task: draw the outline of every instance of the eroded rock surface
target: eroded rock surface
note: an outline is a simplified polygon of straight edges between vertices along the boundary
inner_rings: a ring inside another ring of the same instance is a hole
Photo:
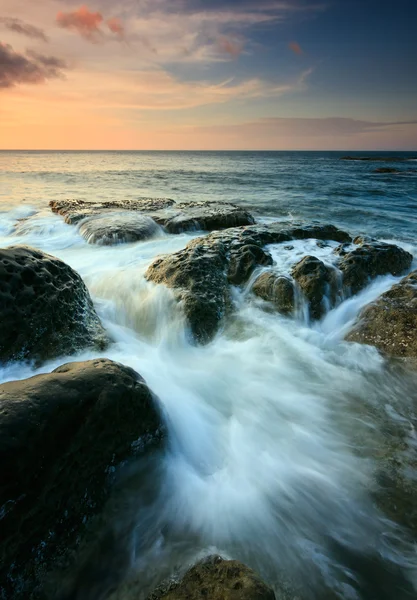
[[[342,272],[344,286],[353,294],[355,294],[365,287],[371,279],[381,275],[390,274],[396,276],[400,275],[410,268],[413,258],[411,254],[396,245],[374,242],[368,242],[365,240],[360,247],[345,255],[339,263],[339,267]],[[361,243],[360,237],[357,242]]]
[[[182,250],[173,254],[158,258],[149,268],[146,274],[147,279],[156,283],[162,283],[175,290],[177,298],[181,301],[194,338],[197,342],[204,343],[210,341],[217,331],[225,315],[230,311],[232,306],[229,283],[245,284],[258,265],[271,265],[271,256],[262,249],[266,244],[274,244],[296,239],[307,239],[313,237],[320,239],[330,239],[338,241],[351,240],[349,235],[335,227],[322,225],[285,227],[281,222],[267,225],[253,225],[214,232],[205,237],[194,239]]]
[[[347,338],[348,340],[373,345],[385,353],[391,355],[406,358],[417,358],[417,271],[412,272],[380,297],[373,303],[365,307],[361,313],[357,324]]]
[[[335,268],[324,264],[321,260],[313,256],[305,256],[292,270],[292,275],[299,286],[308,302],[310,317],[315,320],[320,319],[329,307],[333,306],[336,300],[339,283],[338,273]]]
[[[294,311],[295,301],[294,284],[289,278],[270,271],[264,271],[256,280],[252,288],[254,294],[269,302],[273,303],[278,312],[286,315],[290,314]]]
[[[98,359],[93,361],[65,364],[51,373],[0,385],[0,507],[2,534],[0,540],[0,597],[26,600],[42,582],[44,576],[61,553],[75,543],[88,519],[99,512],[107,497],[112,471],[120,462],[159,446],[164,435],[158,404],[142,378],[132,369],[105,359]]]
[[[252,570],[238,561],[222,559],[218,556],[212,556],[194,566],[187,572],[179,583],[163,586],[152,593],[147,600],[200,600],[204,598],[212,600],[275,600],[275,595],[272,589]],[[131,596],[131,600],[135,597]]]
[[[211,231],[246,225],[255,223],[253,216],[241,207],[229,203],[209,202],[187,202],[177,203],[170,199],[151,199],[144,198],[135,200],[94,202],[75,200],[54,201],[50,203],[52,211],[64,217],[66,222],[70,224],[79,224],[81,232],[87,240],[95,244],[96,240],[93,236],[83,233],[89,230],[93,231],[98,227],[97,220],[99,218],[100,228],[99,241],[104,238],[110,242],[115,231],[117,232],[117,241],[122,241],[123,225],[129,234],[127,241],[131,241],[132,234],[137,236],[133,241],[144,238],[139,236],[144,227],[138,227],[132,212],[145,215],[155,223],[161,226],[169,233],[175,234],[187,231],[195,231],[202,230]]]
[[[31,359],[41,361],[61,355],[73,353],[88,346],[105,347],[108,338],[94,309],[93,303],[86,287],[80,276],[69,266],[57,258],[29,247],[17,246],[0,250],[0,361]]]

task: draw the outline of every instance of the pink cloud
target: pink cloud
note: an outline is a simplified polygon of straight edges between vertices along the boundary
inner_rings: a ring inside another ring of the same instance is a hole
[[[231,57],[236,58],[242,54],[243,50],[243,44],[241,41],[225,36],[221,36],[217,41],[218,50],[225,54],[229,54]]]
[[[125,29],[123,24],[121,20],[120,19],[116,17],[112,17],[107,20],[107,25],[109,29],[112,33],[116,34],[122,37],[124,36]]]
[[[57,14],[56,20],[58,25],[63,28],[73,30],[79,33],[81,36],[90,41],[94,41],[102,33],[99,27],[103,20],[102,14],[98,12],[92,12],[84,5],[74,11],[65,13],[61,11]]]
[[[288,44],[289,49],[293,51],[294,53],[298,55],[302,55],[303,53],[301,46],[295,41]]]

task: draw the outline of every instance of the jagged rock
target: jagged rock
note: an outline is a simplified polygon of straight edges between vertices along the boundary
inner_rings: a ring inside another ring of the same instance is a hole
[[[96,202],[89,202],[77,200],[52,201],[50,204],[52,211],[64,217],[66,222],[70,224],[80,224],[81,230],[91,227],[95,227],[95,218],[103,218],[100,238],[104,235],[110,241],[114,227],[111,216],[116,212],[121,225],[117,229],[118,233],[123,230],[122,211],[130,213],[126,220],[126,228],[130,231],[132,227],[132,211],[146,215],[159,225],[164,227],[168,233],[179,233],[187,231],[200,230],[210,231],[251,224],[255,223],[252,215],[242,208],[231,203],[207,202],[200,202],[176,203],[170,199],[145,199]],[[107,222],[109,230],[105,235],[105,226]]]
[[[153,237],[162,231],[155,221],[150,217],[130,211],[124,213],[116,212],[110,212],[104,215],[84,219],[80,224],[79,229],[81,235],[85,238],[87,242],[102,245],[111,245],[119,243],[127,243],[145,240]]]
[[[296,264],[292,270],[292,275],[300,287],[309,304],[309,313],[311,318],[316,320],[321,318],[325,312],[326,308],[326,297],[331,306],[335,303],[338,287],[338,277],[337,272],[334,268],[324,264],[321,260],[313,256],[306,256],[300,262]]]
[[[100,511],[108,495],[112,471],[120,462],[159,446],[163,437],[163,429],[157,402],[141,377],[132,369],[105,359],[98,359],[93,361],[65,364],[49,374],[39,375],[23,381],[14,381],[0,385],[0,507],[2,534],[0,540],[0,597],[27,600],[39,585],[56,558],[77,541],[87,520]]]
[[[248,244],[241,247],[236,253],[232,254],[229,264],[228,271],[228,280],[231,284],[240,285],[248,280],[256,268],[260,265],[266,266],[271,265],[273,261],[271,255],[258,246],[252,244]]]
[[[375,346],[386,354],[405,358],[417,357],[417,271],[412,272],[380,297],[373,303],[365,307],[359,316],[358,322],[346,339]]]
[[[201,343],[206,343],[212,339],[226,314],[230,311],[232,306],[229,282],[244,284],[258,264],[270,264],[270,255],[262,250],[264,245],[281,243],[295,239],[307,239],[314,236],[319,239],[348,240],[352,239],[346,233],[332,226],[321,225],[286,227],[280,222],[267,225],[254,225],[232,228],[214,232],[204,237],[192,240],[185,249],[171,255],[158,258],[149,268],[146,274],[147,279],[156,283],[163,283],[176,291],[177,298],[181,301],[194,338]]]
[[[355,294],[365,287],[371,279],[381,275],[390,274],[396,276],[400,275],[410,268],[413,259],[412,255],[396,245],[374,242],[371,243],[365,242],[358,248],[344,256],[340,262],[339,267],[342,272],[344,286],[349,289],[352,294]]]
[[[94,308],[90,295],[80,276],[69,266],[57,258],[23,245],[0,250],[0,361],[31,359],[41,361],[61,355],[73,353],[88,346],[105,347],[108,339]]]
[[[164,585],[152,593],[147,600],[200,600],[204,598],[212,600],[275,600],[275,595],[272,589],[250,568],[237,561],[224,559],[218,556],[211,556],[190,569],[177,584]],[[131,595],[129,600],[134,600],[135,596]]]
[[[291,314],[294,310],[295,299],[294,292],[294,286],[292,282],[289,278],[282,276],[271,271],[265,271],[257,278],[252,288],[253,293],[265,300],[273,303],[276,309],[283,314]]]

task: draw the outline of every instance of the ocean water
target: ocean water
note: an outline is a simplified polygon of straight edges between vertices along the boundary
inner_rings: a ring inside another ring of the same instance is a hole
[[[234,290],[235,313],[211,343],[201,348],[190,343],[183,315],[170,290],[145,281],[144,272],[157,255],[177,251],[202,232],[174,235],[162,234],[147,242],[106,247],[88,245],[75,229],[49,210],[48,201],[65,198],[92,200],[164,196],[180,201],[203,200],[230,201],[247,207],[257,219],[333,223],[355,235],[364,234],[399,244],[417,257],[417,162],[410,153],[395,154],[405,160],[394,164],[339,160],[345,153],[247,152],[0,152],[0,247],[28,244],[61,258],[79,272],[89,288],[98,313],[115,342],[103,355],[128,365],[140,373],[160,399],[169,434],[169,448],[147,474],[154,493],[144,504],[141,489],[132,488],[114,527],[130,532],[107,562],[110,572],[125,551],[125,570],[140,576],[143,597],[155,584],[178,568],[214,552],[248,563],[278,589],[283,580],[300,586],[304,598],[317,598],[331,590],[335,598],[371,600],[413,598],[417,589],[417,553],[406,534],[378,509],[380,457],[391,452],[390,439],[400,434],[409,451],[415,452],[415,379],[396,366],[388,365],[375,349],[343,341],[361,308],[400,280],[391,276],[378,278],[359,294],[339,304],[319,322],[310,323],[303,314],[291,319],[270,312],[264,303],[250,294],[250,286]],[[276,269],[285,274],[302,257],[311,254],[332,263],[334,243],[319,247],[313,239],[270,247]],[[55,368],[65,362],[98,357],[98,352],[86,351],[76,356],[60,357],[38,368],[16,362],[0,368],[0,381],[20,379]],[[88,580],[79,583],[81,600],[105,598],[107,590]],[[376,167],[397,167],[397,174],[374,173]]]

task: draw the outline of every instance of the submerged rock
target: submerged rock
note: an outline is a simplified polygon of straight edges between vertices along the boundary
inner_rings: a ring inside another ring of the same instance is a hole
[[[86,362],[65,364],[51,373],[0,385],[0,508],[2,532],[0,543],[0,598],[28,599],[42,582],[44,576],[62,553],[77,542],[88,519],[99,513],[108,495],[112,471],[122,461],[160,445],[163,435],[160,413],[157,402],[141,377],[132,369],[106,359],[99,359]]]
[[[331,307],[335,303],[337,294],[339,277],[335,268],[324,264],[321,260],[313,256],[305,256],[292,270],[292,275],[299,286],[308,302],[310,317],[315,320],[320,319],[326,311],[326,301]]]
[[[253,216],[241,207],[229,203],[211,202],[201,202],[177,203],[170,199],[154,199],[142,198],[137,200],[93,202],[74,200],[54,201],[50,203],[52,211],[64,217],[66,222],[70,224],[79,224],[81,233],[92,243],[106,238],[110,244],[114,233],[118,233],[114,241],[123,241],[123,229],[128,241],[134,241],[145,238],[141,235],[144,226],[139,225],[140,220],[139,215],[135,221],[134,214],[141,214],[143,218],[147,218],[161,226],[169,233],[175,234],[187,231],[195,231],[202,230],[211,231],[252,224],[254,220]],[[89,234],[89,230],[93,232],[99,227],[99,234],[97,239]]]
[[[355,294],[365,287],[371,279],[381,275],[390,274],[396,276],[400,275],[410,268],[413,259],[412,255],[401,248],[392,244],[364,241],[361,246],[344,256],[340,262],[339,267],[342,272],[344,286],[353,294]]]
[[[161,586],[150,595],[147,600],[200,600],[204,598],[212,600],[275,600],[275,595],[272,589],[250,568],[235,560],[226,560],[218,556],[211,556],[190,569],[178,583],[173,583]],[[135,595],[125,596],[126,600],[134,600]],[[112,600],[121,600],[122,596],[112,598]]]
[[[359,316],[359,320],[351,333],[347,336],[347,340],[373,345],[386,354],[406,358],[412,357],[417,358],[417,271],[412,272],[380,297],[373,303],[365,307]]]
[[[106,215],[93,217],[85,219],[81,222],[79,229],[81,235],[85,238],[87,242],[102,245],[110,245],[120,243],[126,243],[146,240],[153,237],[162,231],[154,220],[150,217],[130,211],[124,213],[116,212],[110,212]]]
[[[282,276],[272,271],[265,271],[257,278],[252,288],[254,294],[269,302],[273,303],[278,312],[286,315],[290,314],[294,311],[295,303],[295,295],[293,282],[288,277]]]
[[[176,253],[158,258],[149,268],[146,274],[147,279],[156,283],[162,283],[175,290],[177,299],[182,302],[185,314],[195,340],[201,343],[207,343],[213,338],[226,314],[230,311],[232,306],[229,283],[245,284],[257,266],[271,264],[271,256],[262,249],[266,244],[275,244],[297,239],[307,239],[314,237],[339,241],[351,239],[349,235],[333,226],[322,225],[285,227],[281,222],[265,225],[254,225],[232,228],[212,233],[204,237],[192,240],[184,249]]]
[[[90,345],[103,349],[108,342],[108,338],[96,313],[89,293],[80,276],[69,266],[55,257],[29,247],[17,246],[0,250],[0,361],[31,359],[41,361],[61,355],[73,353]]]

